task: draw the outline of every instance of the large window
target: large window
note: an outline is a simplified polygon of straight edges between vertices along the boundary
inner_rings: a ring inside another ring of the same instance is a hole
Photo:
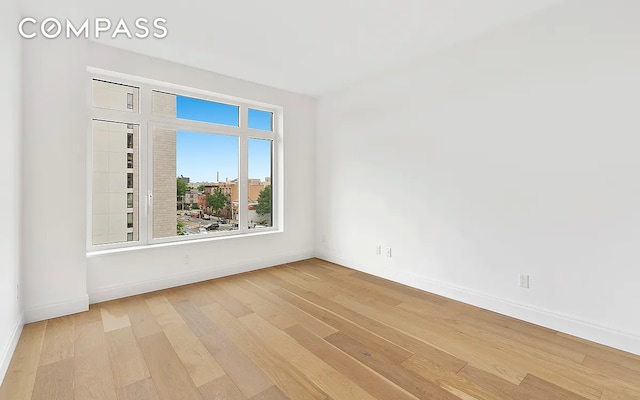
[[[92,78],[92,128],[90,144],[91,176],[90,209],[88,250],[96,250],[231,235],[238,235],[277,229],[278,193],[278,151],[282,133],[278,122],[280,108],[200,91],[148,83],[134,79],[113,79],[101,76]]]

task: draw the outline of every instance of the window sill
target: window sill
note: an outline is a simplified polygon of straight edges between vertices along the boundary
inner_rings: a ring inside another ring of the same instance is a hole
[[[109,254],[127,252],[174,246],[180,246],[197,243],[209,242],[233,239],[276,234],[283,233],[283,230],[277,229],[272,229],[268,230],[261,230],[260,232],[242,233],[221,236],[187,240],[175,241],[164,243],[158,243],[143,245],[115,248],[104,250],[98,250],[88,251],[86,254],[87,258],[91,258]]]

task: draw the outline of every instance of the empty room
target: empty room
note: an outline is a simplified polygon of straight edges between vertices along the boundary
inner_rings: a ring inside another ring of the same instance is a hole
[[[401,399],[640,400],[640,3],[636,0],[360,0],[188,1],[3,0],[0,6],[0,63],[2,74],[0,156],[1,211],[6,223],[0,235],[0,400],[134,400]]]

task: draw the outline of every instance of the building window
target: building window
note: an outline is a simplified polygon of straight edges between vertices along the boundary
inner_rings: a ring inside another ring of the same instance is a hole
[[[125,161],[129,156],[133,159],[138,157],[138,149],[127,150],[127,127],[125,123],[103,120],[92,120],[92,163],[91,167],[92,185],[91,219],[91,245],[105,245],[127,242],[126,221],[128,209],[134,208],[133,222],[138,220],[138,211],[134,204],[124,203],[123,198],[125,193],[132,190],[131,197],[131,203],[133,203],[134,194],[137,195],[139,189],[134,187],[134,176],[138,174],[137,169],[132,171],[125,168]],[[135,125],[131,128],[137,133],[139,126]]]
[[[135,240],[140,245],[248,233],[282,228],[278,223],[280,185],[277,160],[282,138],[281,108],[215,94],[187,88],[171,89],[142,80],[97,78],[92,79],[93,95],[93,153],[92,214],[91,225],[93,242],[88,243],[88,249],[122,247]],[[121,211],[112,199],[124,194],[128,200]],[[139,102],[152,105],[148,112],[141,112]]]

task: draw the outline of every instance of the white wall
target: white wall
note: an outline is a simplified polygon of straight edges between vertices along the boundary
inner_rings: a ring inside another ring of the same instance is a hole
[[[2,192],[0,199],[0,209],[3,215],[3,227],[0,231],[0,384],[1,384],[22,328],[22,312],[20,303],[18,286],[20,281],[20,234],[21,220],[20,141],[21,118],[20,71],[20,40],[14,29],[18,14],[15,0],[1,2],[0,8],[0,75],[3,89],[0,93],[0,119],[2,123],[2,131],[0,138],[0,185]]]
[[[87,107],[84,77],[86,72],[86,43],[80,40],[48,39],[38,38],[23,41],[23,94],[24,120],[22,177],[24,188],[22,203],[24,210],[22,225],[22,245],[25,318],[28,322],[85,310],[89,304],[86,292],[85,219],[86,134],[89,116]]]
[[[640,354],[640,321],[637,309],[640,299],[640,134],[640,3],[632,0],[572,1],[423,59],[319,99],[317,146],[317,254],[329,260]],[[375,255],[375,244],[393,247],[393,258]],[[520,272],[531,274],[531,289],[517,287]]]
[[[27,186],[23,203],[26,211],[24,235],[25,245],[25,297],[26,315],[29,320],[47,318],[58,313],[79,311],[87,305],[87,295],[94,302],[196,281],[313,256],[314,185],[314,140],[316,103],[314,99],[136,54],[94,43],[76,40],[31,40],[25,46],[25,122],[24,181]],[[86,98],[87,88],[86,71],[87,65],[109,70],[222,93],[283,106],[285,118],[284,233],[176,245],[98,255],[86,256],[86,140],[90,126]]]

